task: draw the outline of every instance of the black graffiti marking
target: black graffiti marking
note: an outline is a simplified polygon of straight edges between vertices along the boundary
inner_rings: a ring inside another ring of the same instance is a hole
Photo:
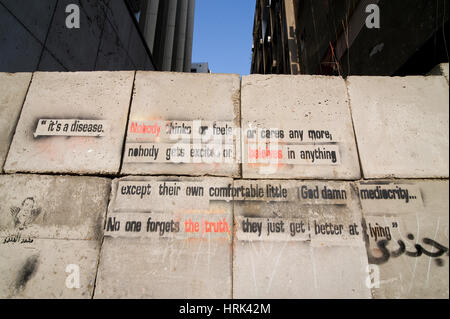
[[[391,256],[395,258],[400,256],[405,252],[406,248],[406,247],[402,240],[398,240],[397,242],[400,247],[397,251],[395,251],[391,252]]]
[[[423,253],[428,256],[434,258],[440,257],[444,254],[447,253],[447,257],[448,255],[448,248],[438,243],[433,240],[428,238],[425,238],[422,240],[424,244],[426,244],[432,246],[438,250],[438,252],[434,253],[429,252],[422,248]]]
[[[444,261],[440,257],[447,253],[447,257],[449,250],[448,248],[429,238],[423,238],[422,240],[424,244],[434,247],[438,251],[433,253],[427,250],[419,244],[414,245],[416,251],[412,252],[406,250],[406,245],[402,240],[398,240],[397,243],[400,248],[394,251],[390,251],[386,248],[390,241],[385,239],[377,242],[377,247],[380,251],[382,255],[381,257],[374,257],[372,254],[370,249],[367,250],[369,262],[378,265],[386,263],[392,257],[396,258],[404,254],[407,256],[415,258],[425,255],[432,258],[436,258],[436,264],[441,267],[444,265]],[[410,240],[414,240],[414,236],[412,234],[408,234],[407,238]]]
[[[18,293],[24,289],[28,281],[36,274],[39,262],[39,257],[38,255],[34,255],[29,257],[28,257],[25,263],[20,270],[16,279],[14,287],[15,288],[15,292]]]
[[[382,252],[382,256],[378,258],[373,256],[370,249],[367,249],[369,263],[372,264],[380,265],[385,263],[389,260],[390,256],[390,254],[389,250],[387,250],[386,246],[389,241],[384,239],[385,240],[378,241],[377,244],[378,249]]]
[[[376,242],[377,247],[382,256],[376,257],[372,255],[372,251],[370,245],[369,234],[367,230],[367,224],[365,218],[362,218],[363,237],[364,237],[369,264],[373,264],[380,265],[388,262],[391,257],[396,258],[404,254],[407,256],[415,258],[425,255],[429,257],[434,258],[436,265],[440,267],[444,266],[444,259],[438,258],[445,254],[449,257],[449,249],[437,242],[429,238],[423,238],[422,240],[424,244],[434,247],[438,251],[433,253],[425,249],[419,244],[414,245],[416,251],[412,252],[406,251],[406,245],[402,240],[398,240],[397,243],[399,247],[397,250],[391,251],[387,250],[387,246],[391,240],[385,239]],[[415,237],[410,232],[407,236],[408,240],[413,241]]]
[[[434,259],[436,263],[436,265],[440,267],[444,266],[444,261],[440,258],[436,258],[438,259]]]
[[[11,235],[8,236],[4,238],[3,243],[4,244],[13,243],[24,244],[29,243],[33,243],[34,241],[35,240],[30,237],[25,238],[21,238],[21,234],[19,231],[19,233]]]

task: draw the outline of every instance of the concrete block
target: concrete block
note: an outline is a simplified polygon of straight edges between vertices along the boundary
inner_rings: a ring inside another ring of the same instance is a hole
[[[110,189],[110,179],[90,177],[30,175],[0,175],[0,237],[44,238],[53,239],[100,240],[103,234],[103,229]]]
[[[19,116],[31,78],[31,73],[17,73],[13,74],[5,73],[0,73],[0,171],[2,171],[3,167],[9,148]]]
[[[450,81],[449,74],[449,63],[444,63],[446,64],[441,64],[442,74],[443,75],[446,77],[448,83]]]
[[[142,71],[136,73],[135,88],[131,109],[123,162],[121,173],[126,174],[170,174],[193,175],[240,176],[240,87],[239,76],[235,75],[213,74],[195,74],[148,72]],[[158,150],[158,156],[139,156],[139,149]],[[133,149],[138,151],[133,155]],[[184,149],[180,154],[179,149]]]
[[[431,77],[351,77],[347,79],[350,101],[363,174],[365,178],[422,178],[449,177],[449,94],[448,85],[444,77],[429,76]]]
[[[111,198],[105,228],[105,238],[102,249],[95,293],[96,298],[231,298],[232,266],[232,229],[233,225],[231,196],[227,192],[232,188],[233,180],[228,178],[135,177],[127,177],[113,181]]]
[[[443,63],[438,65],[428,74],[431,75],[444,75],[447,80],[448,83],[449,81],[449,63]]]
[[[5,172],[69,173],[82,174],[114,174],[119,172],[123,142],[127,119],[134,75],[133,71],[120,72],[85,72],[65,73],[39,72],[35,73],[21,114],[5,166]]]
[[[282,298],[371,298],[370,290],[365,284],[367,264],[366,252],[362,234],[361,213],[357,196],[353,184],[346,182],[337,182],[254,180],[252,181],[235,181],[234,188],[238,190],[242,187],[245,195],[238,194],[234,198],[234,211],[235,225],[233,269],[233,298],[241,299]]]
[[[92,177],[25,175],[1,175],[0,183],[0,298],[91,298],[93,294],[106,211],[111,182],[107,179]]]
[[[100,243],[96,241],[70,240],[35,239],[31,242],[22,243],[16,242],[5,243],[2,237],[0,244],[0,298],[67,299],[88,299],[92,297],[99,255]],[[79,274],[79,287],[77,284]]]
[[[376,298],[429,298],[434,299],[449,298],[449,260],[448,256],[449,240],[449,185],[448,180],[403,180],[387,181],[381,181],[360,182],[358,186],[363,211],[368,258],[371,269],[372,294]]]
[[[243,178],[291,178],[314,179],[358,179],[361,175],[344,79],[337,77],[309,76],[250,75],[242,78],[242,102]]]
[[[120,239],[105,238],[103,245],[97,285],[95,294],[95,298],[115,298],[126,299],[130,298],[175,299],[220,299],[231,298],[231,245],[219,242],[210,242],[190,240],[161,240],[157,242],[151,240],[129,239],[130,238]]]

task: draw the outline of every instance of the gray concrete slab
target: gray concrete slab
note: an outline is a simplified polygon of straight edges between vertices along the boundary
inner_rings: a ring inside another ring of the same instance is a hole
[[[69,240],[35,239],[31,242],[11,242],[5,243],[2,238],[0,245],[0,298],[61,299],[88,299],[92,297],[96,275],[100,245],[99,241]]]
[[[365,223],[368,258],[371,269],[371,284],[374,298],[430,298],[435,299],[442,298],[449,299],[449,260],[448,256],[449,240],[449,185],[448,180],[382,180],[378,181],[362,182],[358,184]]]
[[[102,248],[99,275],[94,298],[116,298],[125,299],[129,298],[182,299],[220,299],[231,298],[231,245],[215,241],[206,242],[200,241],[161,240],[157,242],[150,240],[145,240],[125,238],[121,239],[105,238]]]
[[[449,81],[450,83],[449,72],[449,63],[444,63],[446,64],[441,64],[442,74],[443,75],[446,77],[448,83]]]
[[[67,176],[21,175],[0,175],[0,298],[91,298],[94,288],[107,205],[110,192],[110,180],[104,178]]]
[[[371,298],[370,289],[365,285],[367,264],[367,257],[362,234],[361,215],[358,199],[353,184],[346,182],[338,182],[255,180],[251,181],[235,181],[235,188],[244,187],[244,191],[248,190],[250,196],[235,196],[234,201],[234,211],[235,225],[233,269],[233,298],[241,299],[250,298]]]
[[[35,72],[17,127],[4,170],[11,173],[17,172],[93,174],[116,174],[119,170],[134,75],[134,71],[123,71],[119,72],[77,72],[71,73]]]
[[[210,74],[193,74],[154,72],[136,72],[135,89],[131,109],[122,169],[121,174],[170,174],[189,175],[240,176],[240,83],[238,75]],[[140,149],[157,149],[159,156],[138,156]],[[212,150],[218,155],[204,156]],[[221,156],[228,151],[231,156],[225,157]],[[154,132],[147,127],[158,128]],[[180,148],[184,150],[183,156],[179,152]],[[203,126],[204,130],[200,131]]]
[[[431,75],[441,75],[446,77],[448,83],[449,81],[449,63],[443,63],[438,65],[428,74]]]
[[[0,173],[3,169],[3,165],[5,161],[10,145],[19,116],[32,75],[31,73],[0,73]]]
[[[231,298],[232,264],[232,204],[230,195],[221,192],[232,188],[233,179],[225,178],[149,177],[127,177],[113,181],[111,198],[105,228],[105,238],[102,249],[95,293],[96,298]]]
[[[360,171],[353,129],[344,80],[340,77],[265,75],[243,76],[241,102],[242,106],[243,178],[278,178],[325,179],[342,179],[351,180],[360,178]]]
[[[444,77],[430,76],[428,77],[351,77],[347,78],[350,101],[363,174],[365,178],[437,178],[449,176],[449,101],[448,83]]]
[[[102,236],[110,188],[110,179],[91,177],[63,176],[22,175],[0,175],[0,236],[3,240],[7,237],[62,239],[87,240],[101,240]]]

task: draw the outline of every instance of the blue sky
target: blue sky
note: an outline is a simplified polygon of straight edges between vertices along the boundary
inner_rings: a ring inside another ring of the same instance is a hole
[[[252,36],[255,5],[255,0],[196,0],[194,27],[193,53],[192,62],[208,62],[210,68],[213,73],[235,73],[243,75],[249,74],[250,70],[251,58]]]

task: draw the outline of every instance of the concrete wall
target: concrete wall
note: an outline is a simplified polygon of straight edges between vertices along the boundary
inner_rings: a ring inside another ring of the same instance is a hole
[[[2,139],[2,150],[9,150],[4,172],[0,176],[0,296],[6,298],[314,298],[449,298],[449,292],[449,162],[448,81],[442,74],[419,77],[386,77],[252,76],[220,75],[125,71],[121,72],[37,72],[33,74],[1,74],[0,110],[14,110],[19,120],[0,121],[0,131],[13,135],[11,147],[9,139]],[[75,263],[84,275],[80,289],[67,289],[65,267]]]
[[[37,1],[15,0],[0,0],[0,44],[2,57],[0,61],[0,71],[5,72],[58,71],[129,70],[154,70],[155,66],[138,28],[127,8],[125,1],[61,0]],[[77,4],[80,9],[80,28],[67,29],[65,21],[68,15],[65,11],[68,4]]]

